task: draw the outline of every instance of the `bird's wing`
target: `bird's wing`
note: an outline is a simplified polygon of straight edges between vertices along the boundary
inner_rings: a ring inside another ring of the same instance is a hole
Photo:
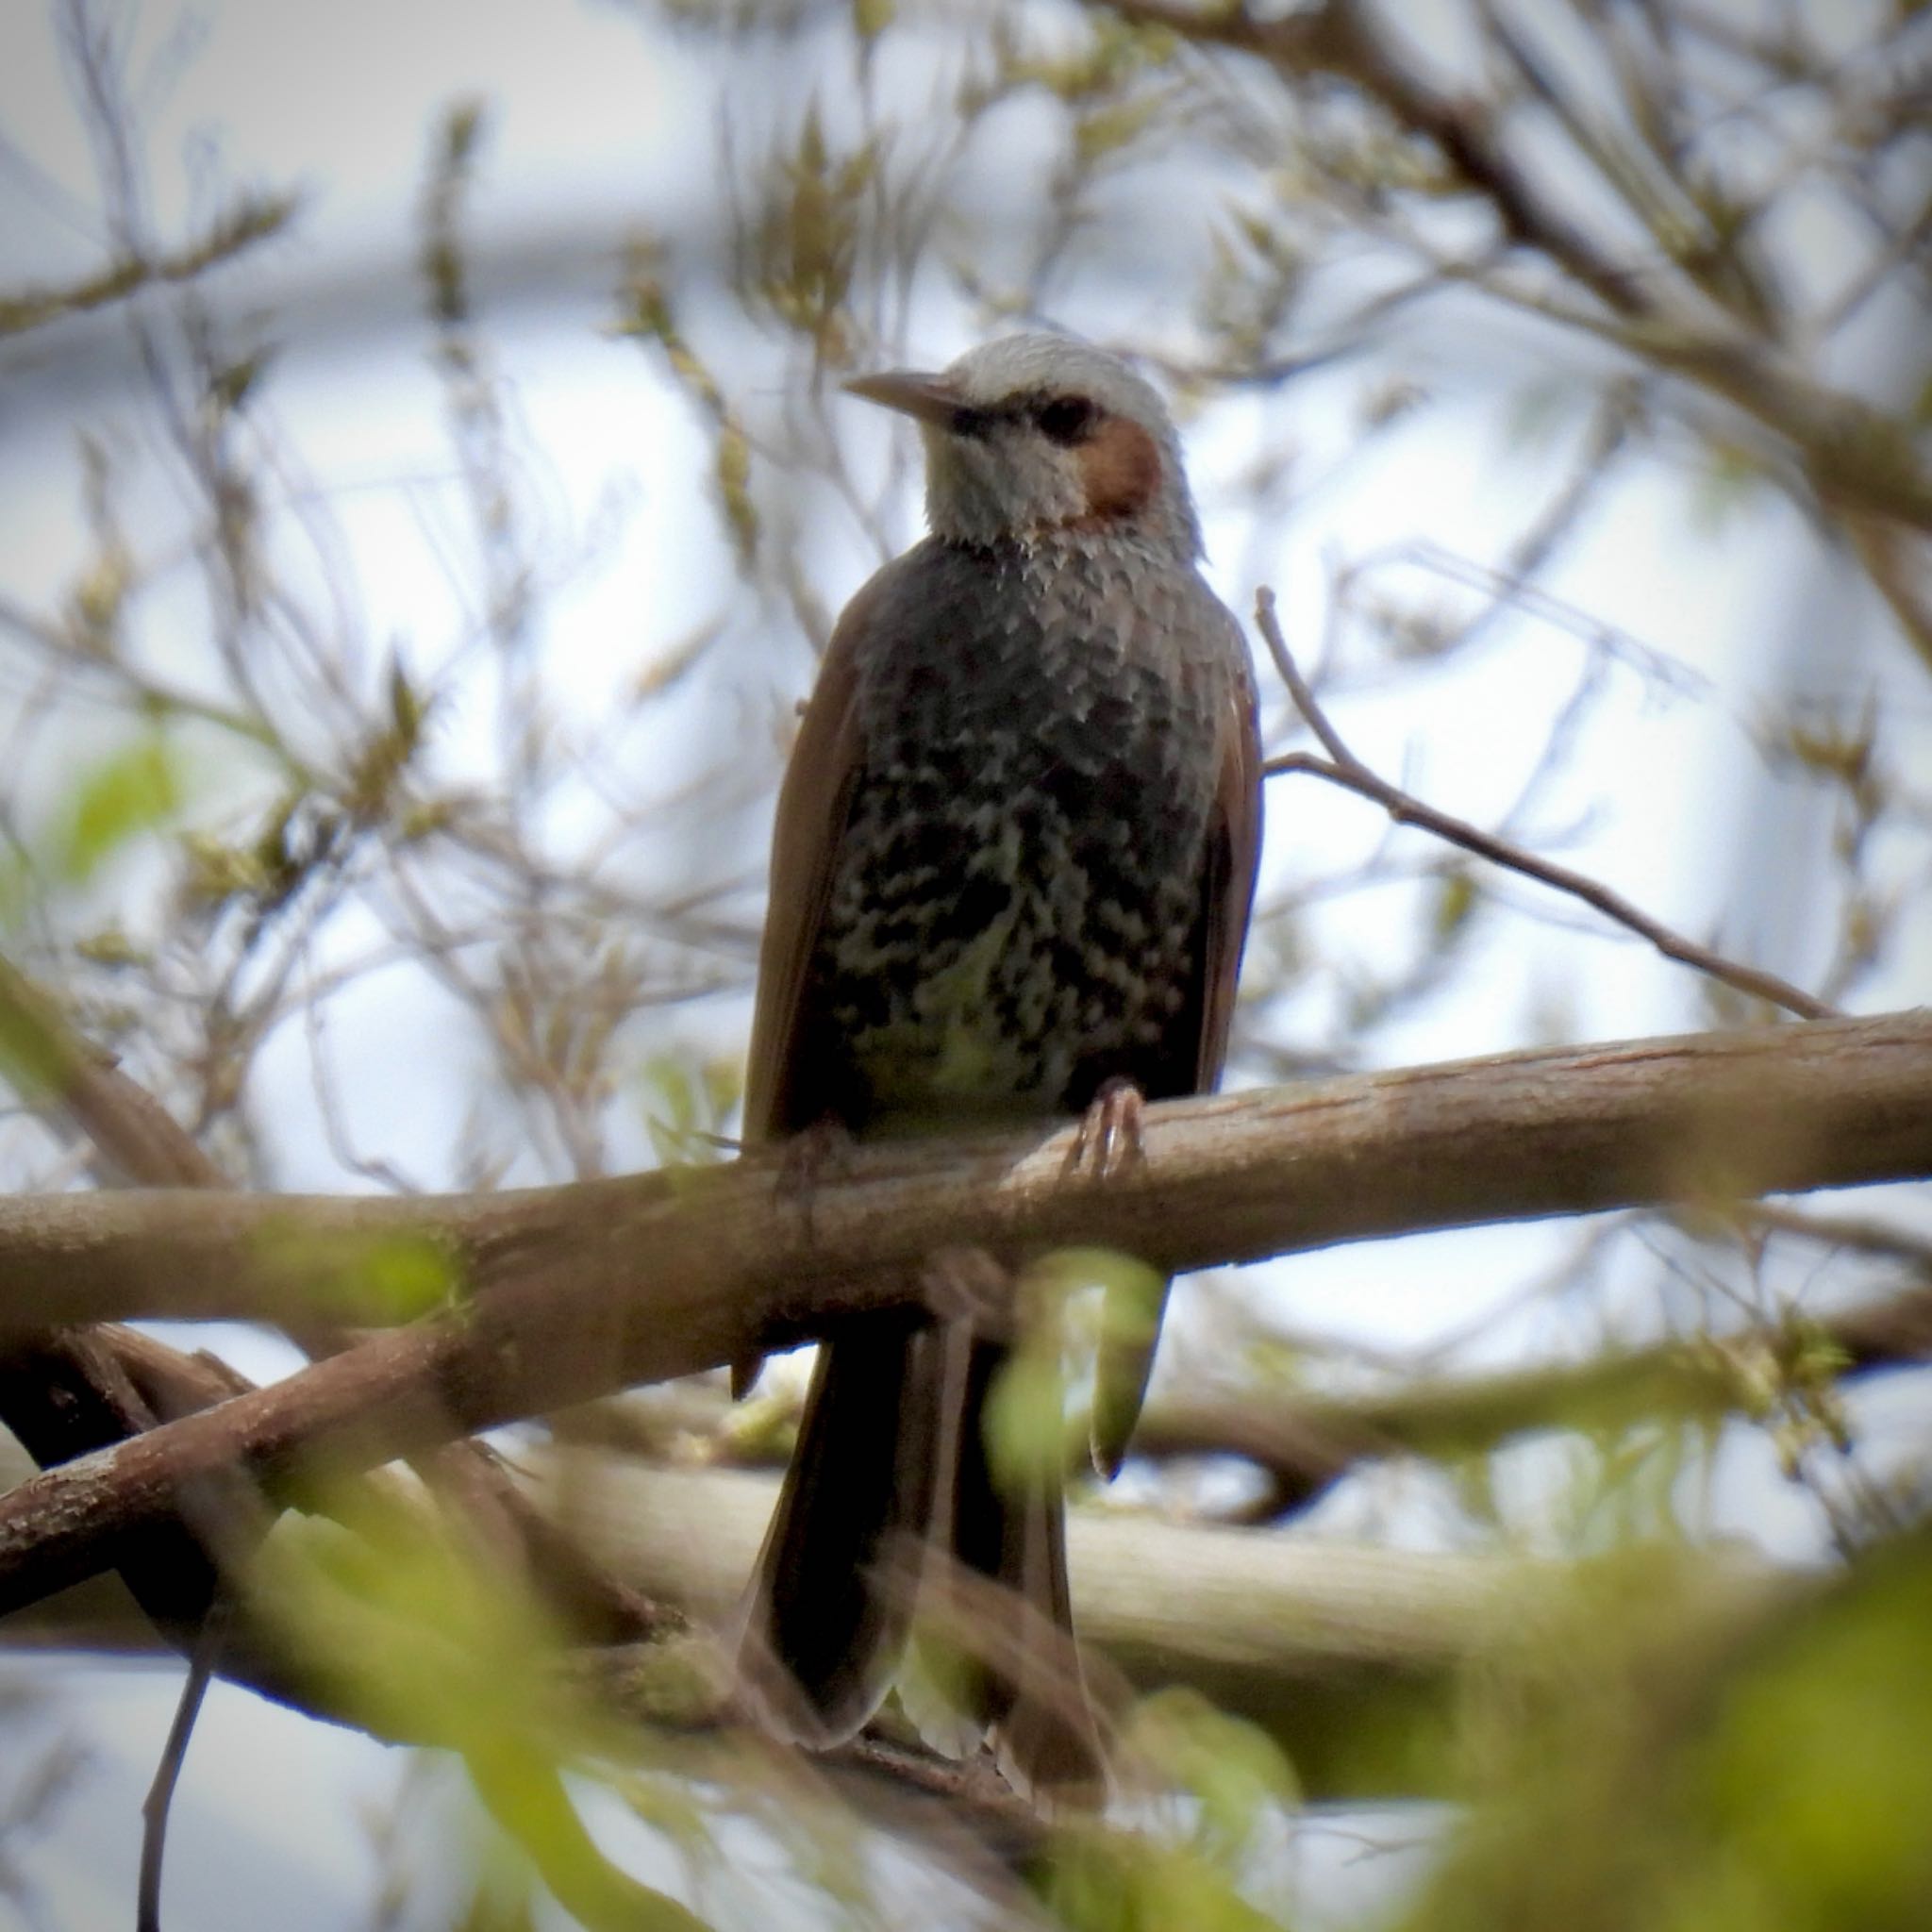
[[[1242,648],[1241,670],[1221,712],[1216,787],[1204,858],[1199,924],[1202,951],[1195,966],[1195,1091],[1211,1091],[1224,1062],[1262,837],[1262,778],[1257,696]],[[1144,1401],[1170,1285],[1157,1271],[1126,1269],[1107,1287],[1103,1306],[1090,1423],[1091,1460],[1106,1480],[1117,1474]]]
[[[875,577],[853,598],[834,629],[797,734],[777,801],[771,861],[769,902],[760,950],[744,1099],[744,1129],[747,1144],[761,1144],[811,1124],[810,1103],[798,1092],[801,1020],[808,971],[825,909],[862,752],[857,703],[858,664],[865,637],[876,612],[884,576]]]
[[[876,610],[881,578],[875,577],[853,598],[835,627],[795,739],[777,801],[773,841],[768,908],[761,941],[743,1107],[743,1137],[747,1145],[760,1145],[811,1124],[810,1079],[802,1077],[805,991],[862,753],[857,704],[858,671],[862,643]],[[748,1355],[731,1365],[732,1395],[741,1399],[757,1379],[762,1357]]]
[[[1235,1004],[1238,977],[1255,888],[1261,840],[1263,781],[1257,691],[1243,654],[1243,669],[1223,714],[1217,786],[1208,834],[1208,860],[1204,911],[1203,1011],[1197,1067],[1200,1091],[1216,1085],[1224,1059]]]

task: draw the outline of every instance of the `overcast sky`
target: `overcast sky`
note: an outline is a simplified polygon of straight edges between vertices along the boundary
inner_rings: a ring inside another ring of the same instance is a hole
[[[439,458],[438,399],[425,367],[412,260],[422,163],[437,112],[469,93],[494,110],[476,208],[479,258],[508,264],[493,328],[531,441],[545,450],[563,518],[587,518],[614,478],[637,495],[624,552],[560,606],[575,691],[590,714],[612,680],[704,614],[692,559],[719,559],[721,540],[690,473],[700,445],[636,346],[609,339],[612,240],[626,225],[672,225],[713,168],[717,76],[690,50],[611,6],[240,0],[196,8],[202,34],[150,116],[158,224],[177,233],[195,209],[187,155],[214,137],[233,175],[304,189],[303,225],[264,271],[283,305],[277,406],[322,487],[368,498],[346,511],[375,634],[402,633],[433,655],[448,587],[406,505],[372,485]],[[1866,675],[1836,578],[1787,510],[1769,508],[1715,529],[1696,517],[1688,477],[1646,462],[1551,586],[1565,601],[1681,662],[1712,696],[1662,706],[1627,679],[1559,795],[1587,834],[1563,855],[1696,935],[1761,940],[1760,963],[1803,978],[1821,963],[1805,908],[1739,882],[1803,872],[1775,861],[1823,832],[1753,779],[1743,728],[1793,678],[1852,683]],[[1324,557],[1422,541],[1464,558],[1493,558],[1562,467],[1499,428],[1496,394],[1510,375],[1508,341],[1407,343],[1407,355],[1448,400],[1326,487],[1280,554],[1257,559],[1213,510],[1232,498],[1268,427],[1230,408],[1212,411],[1190,439],[1218,587],[1241,610],[1264,575],[1278,586],[1294,636],[1320,628]],[[369,1816],[387,1807],[399,1755],[218,1690],[191,1753],[170,1852],[170,1926],[330,1932],[367,1923],[375,1862]],[[63,1672],[58,1709],[8,1718],[0,1781],[58,1726],[84,1740],[89,1769],[29,1861],[52,1926],[81,1932],[129,1923],[141,1792],[171,1712],[176,1674],[160,1668]],[[1507,806],[1580,662],[1573,637],[1528,624],[1472,674],[1434,685],[1418,718],[1411,686],[1354,701],[1343,718],[1358,751],[1437,803],[1480,822]],[[1445,1019],[1425,1010],[1384,1045],[1393,1058],[1455,1058],[1521,1043],[1539,1011],[1585,1039],[1698,1024],[1695,984],[1640,947],[1518,922],[1483,947],[1476,991]],[[10,348],[0,362],[0,583],[21,599],[53,599],[83,551],[73,510],[71,417],[125,407],[131,367],[110,325]],[[1519,1291],[1564,1238],[1549,1228],[1509,1228],[1303,1257],[1270,1277],[1284,1324],[1398,1347],[1458,1330]],[[56,279],[98,265],[102,242],[91,160],[41,8],[14,0],[0,21],[0,284]],[[412,992],[380,983],[333,1018],[330,1039],[357,1139],[438,1186],[450,1178],[424,1150],[454,1143],[458,1100],[389,1072],[433,1021]],[[1277,789],[1271,798],[1271,874],[1285,879],[1372,848],[1385,828],[1363,806],[1332,793]],[[287,1042],[287,1185],[345,1187],[301,1079],[304,1041]],[[1739,1484],[1740,1525],[1790,1557],[1819,1547],[1813,1512],[1759,1471]],[[1304,1851],[1315,1916],[1338,1925],[1377,1877],[1357,1870],[1348,1842],[1312,1833]],[[1343,383],[1308,392],[1309,439],[1344,437],[1353,394]],[[800,649],[738,667],[741,678],[802,691],[809,660]],[[1902,959],[1870,1004],[1924,997],[1925,958]],[[1335,941],[1372,955],[1392,908],[1369,907]],[[937,359],[964,347],[947,318],[915,349]],[[181,16],[153,4],[142,13],[153,46]],[[742,1004],[692,1021],[729,1039]],[[12,1682],[42,1681],[42,1662],[0,1662]],[[1899,690],[1924,725],[1924,678]],[[841,596],[869,565],[855,543]]]

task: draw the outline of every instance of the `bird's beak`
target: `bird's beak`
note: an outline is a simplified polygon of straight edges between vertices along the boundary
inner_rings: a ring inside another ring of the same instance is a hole
[[[941,425],[950,423],[962,408],[962,398],[943,375],[911,371],[891,371],[848,380],[843,386],[848,392],[913,417],[922,422]]]

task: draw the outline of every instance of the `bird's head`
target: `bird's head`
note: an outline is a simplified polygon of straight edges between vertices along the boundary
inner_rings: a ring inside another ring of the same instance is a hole
[[[899,370],[849,382],[851,392],[913,416],[921,425],[926,450],[928,520],[936,537],[981,546],[1010,539],[1036,540],[1058,531],[1120,532],[1168,544],[1188,558],[1200,553],[1200,532],[1183,474],[1177,434],[1157,391],[1117,358],[1082,341],[1038,332],[997,340],[968,352],[937,375]]]

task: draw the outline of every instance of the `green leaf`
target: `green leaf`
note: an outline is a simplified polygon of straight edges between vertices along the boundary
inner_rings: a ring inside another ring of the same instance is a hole
[[[1192,1793],[1198,1803],[1195,1841],[1203,1853],[1225,1863],[1246,1851],[1266,1814],[1297,1799],[1299,1788],[1291,1766],[1279,1746],[1260,1728],[1223,1712],[1196,1690],[1174,1687],[1152,1694],[1136,1708],[1127,1734],[1131,1747],[1150,1760],[1170,1785]]]
[[[465,1758],[480,1797],[497,1823],[526,1853],[555,1897],[590,1932],[705,1932],[705,1923],[675,1901],[641,1883],[608,1858],[592,1840],[554,1763],[506,1738],[491,1750],[470,1752]]]
[[[564,1774],[595,1757],[596,1716],[561,1686],[562,1647],[542,1608],[509,1570],[478,1562],[464,1537],[437,1535],[423,1519],[386,1507],[364,1491],[342,1486],[328,1501],[335,1524],[269,1540],[253,1578],[257,1610],[273,1618],[307,1666],[334,1685],[337,1696],[389,1735],[422,1737],[459,1755],[494,1825],[520,1850],[564,1908],[591,1932],[701,1932],[703,1923],[676,1902],[641,1884],[599,1850],[575,1808]],[[501,1888],[478,1900],[493,1912]]]
[[[641,1073],[645,1090],[645,1124],[658,1162],[667,1168],[717,1163],[724,1153],[718,1127],[736,1099],[736,1082],[727,1071],[681,1052],[668,1052],[648,1058]]]
[[[1058,1834],[1050,1858],[1036,1882],[1049,1911],[1074,1932],[1282,1932],[1281,1924],[1244,1901],[1222,1874],[1191,1850],[1165,1846],[1146,1838],[1087,1826]]]
[[[83,776],[69,800],[63,819],[52,841],[50,870],[60,878],[76,886],[89,881],[108,859],[132,841],[170,821],[181,808],[183,791],[177,758],[166,738],[151,732],[93,766]]]
[[[1109,1479],[1118,1470],[1139,1421],[1152,1372],[1170,1285],[1167,1275],[1135,1257],[1112,1251],[1105,1256],[1106,1268],[1102,1277],[1102,1315],[1095,1366],[1091,1431],[1092,1457],[1097,1470]]]
[[[986,1415],[987,1449],[995,1479],[1004,1489],[1016,1489],[1043,1473],[1058,1472],[1065,1458],[1064,1389],[1057,1352],[1024,1346],[1007,1363],[991,1390]]]
[[[1479,903],[1479,895],[1472,871],[1459,865],[1448,868],[1439,878],[1429,911],[1430,937],[1439,944],[1447,944],[1458,936]]]
[[[310,1298],[309,1313],[367,1325],[398,1325],[448,1306],[458,1296],[461,1279],[451,1253],[432,1237],[413,1232],[324,1231],[291,1223],[265,1227],[257,1243],[258,1257],[294,1293]]]

